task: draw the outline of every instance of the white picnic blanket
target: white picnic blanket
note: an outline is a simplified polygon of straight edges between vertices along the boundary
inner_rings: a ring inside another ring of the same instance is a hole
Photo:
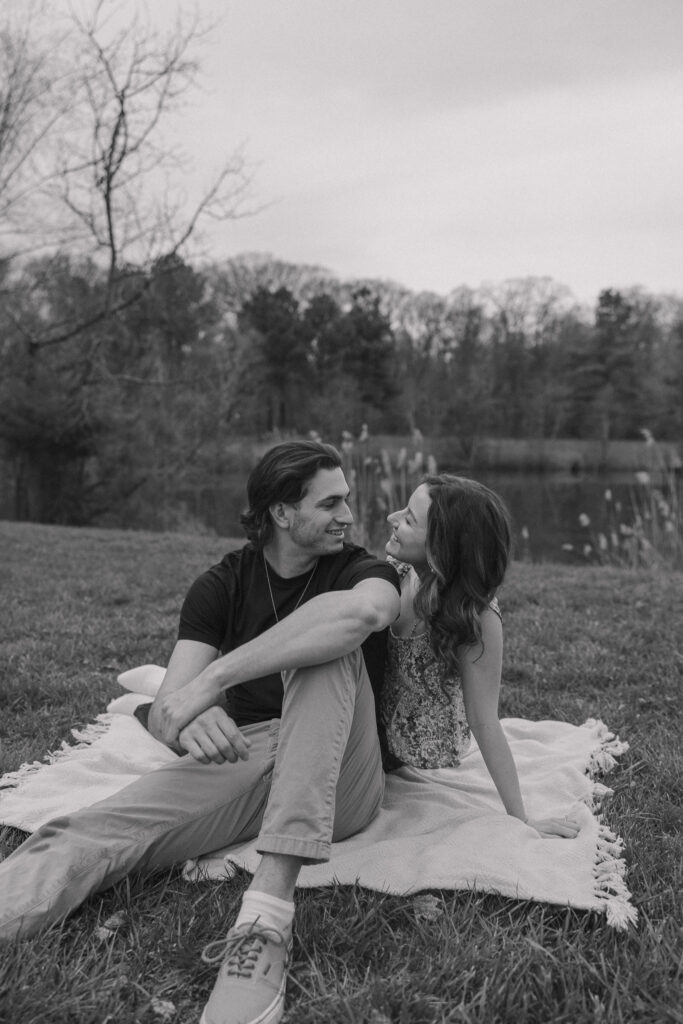
[[[403,895],[427,889],[472,889],[603,913],[609,925],[623,929],[638,919],[626,883],[622,841],[602,823],[599,812],[603,798],[611,792],[594,777],[611,769],[628,746],[613,736],[602,722],[592,719],[579,726],[557,721],[503,720],[502,724],[516,763],[527,811],[531,819],[566,813],[578,820],[582,828],[576,840],[541,839],[533,829],[505,814],[475,741],[458,768],[433,770],[402,769],[387,776],[385,796],[379,815],[364,832],[334,845],[330,862],[302,868],[298,885],[305,887],[357,883],[371,889]],[[155,693],[164,669],[146,666],[121,675],[122,685],[138,690],[116,699],[85,731],[74,731],[75,745],[64,744],[45,761],[28,764],[0,779],[0,823],[32,831],[47,821],[108,797],[144,773],[174,759],[175,755],[149,735],[132,715],[133,706]],[[221,850],[186,864],[186,876],[197,880],[229,877],[238,866],[253,872],[259,860],[254,841]]]

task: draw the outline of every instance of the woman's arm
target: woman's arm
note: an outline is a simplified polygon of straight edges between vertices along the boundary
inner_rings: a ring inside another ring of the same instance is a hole
[[[498,615],[487,608],[481,615],[483,645],[459,648],[459,658],[465,706],[469,726],[478,744],[487,768],[508,814],[525,822],[526,816],[517,773],[512,755],[498,718],[498,707],[501,681],[503,642],[502,624]]]
[[[479,746],[485,763],[508,814],[528,823],[544,838],[557,837],[574,838],[580,829],[571,819],[552,817],[548,819],[528,821],[525,810],[515,763],[498,717],[498,709],[502,669],[503,635],[501,619],[494,611],[486,608],[481,617],[483,646],[460,648],[459,654],[464,701],[469,726]]]

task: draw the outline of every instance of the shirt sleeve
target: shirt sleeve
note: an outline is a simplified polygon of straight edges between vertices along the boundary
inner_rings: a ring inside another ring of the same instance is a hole
[[[178,633],[178,639],[187,639],[201,642],[220,650],[229,627],[232,608],[229,594],[226,587],[216,575],[209,570],[198,577],[189,589],[181,609]]]
[[[335,589],[351,589],[363,580],[375,578],[383,579],[391,583],[400,595],[400,583],[398,575],[394,566],[385,561],[361,551],[358,557],[350,561],[336,583]]]

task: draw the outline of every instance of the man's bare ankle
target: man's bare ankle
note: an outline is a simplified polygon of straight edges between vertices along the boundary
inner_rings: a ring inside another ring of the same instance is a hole
[[[296,883],[302,864],[302,858],[284,854],[264,853],[249,888],[275,897],[282,900],[293,901]]]

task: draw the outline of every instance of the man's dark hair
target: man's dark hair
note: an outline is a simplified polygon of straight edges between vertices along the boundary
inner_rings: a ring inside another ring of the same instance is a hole
[[[339,452],[331,445],[316,441],[306,440],[286,442],[276,445],[264,454],[250,474],[247,483],[248,508],[240,517],[241,524],[249,540],[261,549],[269,540],[273,529],[269,509],[274,503],[296,504],[305,496],[309,482],[319,470],[341,468],[342,462]]]

